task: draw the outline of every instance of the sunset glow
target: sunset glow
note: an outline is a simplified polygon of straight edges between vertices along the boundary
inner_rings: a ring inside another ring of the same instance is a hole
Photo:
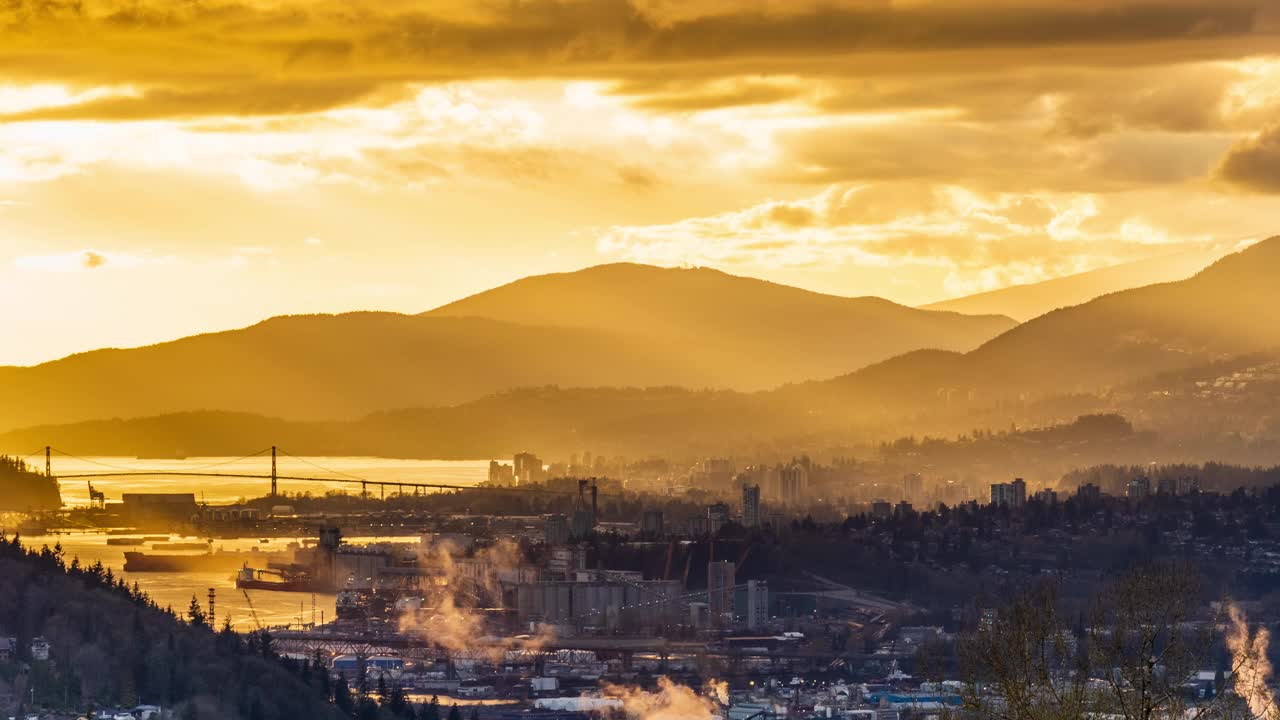
[[[0,261],[0,333],[29,341],[0,346],[0,364],[28,364],[103,345],[127,346],[254,322],[272,314],[373,309],[419,312],[517,277],[617,261],[704,265],[840,295],[878,295],[910,306],[1208,246],[1227,250],[1268,235],[1280,187],[1280,57],[1274,54],[1280,15],[1264,0],[1030,0],[771,2],[564,0],[345,3],[314,0],[183,2],[92,0],[9,4],[0,16]]]

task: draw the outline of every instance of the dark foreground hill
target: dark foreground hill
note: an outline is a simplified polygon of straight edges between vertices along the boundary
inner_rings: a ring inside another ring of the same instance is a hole
[[[676,386],[748,389],[832,376],[917,348],[969,350],[1014,325],[1012,320],[916,310],[873,298],[840,298],[707,270],[674,270],[628,265],[530,278],[419,316],[379,313],[278,317],[244,329],[201,335],[143,348],[87,352],[34,367],[0,367],[0,428],[202,410],[245,412],[303,420],[349,419],[392,408],[457,404],[516,387],[552,384],[579,386]]]
[[[330,686],[324,674],[296,664],[290,669],[270,651],[270,644],[247,643],[232,632],[214,633],[197,614],[193,623],[182,622],[100,566],[86,567],[52,549],[29,553],[13,539],[0,536],[0,635],[16,637],[16,658],[0,662],[0,683],[10,686],[28,711],[33,697],[36,706],[85,714],[89,709],[150,704],[177,711],[175,717],[271,720],[324,719],[343,717],[329,701]],[[37,636],[49,642],[49,660],[33,659],[28,648]],[[0,712],[9,717],[17,708],[3,707]],[[28,663],[31,671],[20,674],[21,663]]]
[[[0,512],[8,511],[23,512],[55,510],[61,507],[61,499],[57,481],[33,470],[22,459],[0,455]]]

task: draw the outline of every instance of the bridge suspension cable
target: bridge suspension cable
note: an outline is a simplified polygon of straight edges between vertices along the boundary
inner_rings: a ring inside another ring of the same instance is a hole
[[[82,462],[121,471],[143,471],[147,469],[136,465],[121,465],[79,456],[55,447],[51,450],[59,455]],[[192,471],[200,470],[228,465],[257,457],[269,452],[271,448],[268,447],[242,457],[219,461],[196,466],[184,467],[183,470]],[[45,449],[40,449],[37,453],[43,453]]]
[[[579,491],[537,487],[512,487],[379,479],[370,478],[330,468],[277,448],[268,447],[248,455],[197,466],[168,469],[119,465],[79,456],[57,448],[50,449],[59,455],[105,469],[58,474],[64,479],[160,476],[255,479],[303,482],[361,484],[362,488],[371,485],[382,487],[446,490],[483,491],[552,495],[577,496]],[[275,472],[274,462],[271,474],[217,471],[215,469],[267,454],[274,451],[336,477],[281,475]],[[605,497],[615,497],[619,495],[600,493]]]
[[[278,449],[279,454],[283,455],[303,463],[324,472],[345,477],[353,481],[371,483],[376,481],[363,477],[326,467],[309,460],[306,458],[295,455],[283,449]]]
[[[428,488],[446,490],[486,491],[540,494],[569,495],[576,496],[576,492],[543,488],[531,488],[471,485],[407,481],[375,480],[277,475],[276,479],[284,481],[341,483],[352,484],[358,483],[403,488]],[[271,475],[240,473],[192,472],[161,470],[151,470],[147,471],[131,470],[123,471],[74,473],[57,475],[63,479],[161,476],[180,477],[202,477],[256,479],[271,480]]]

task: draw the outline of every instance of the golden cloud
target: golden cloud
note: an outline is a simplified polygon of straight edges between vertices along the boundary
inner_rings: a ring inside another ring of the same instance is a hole
[[[1280,194],[1280,125],[1274,125],[1254,136],[1241,141],[1232,147],[1217,170],[1217,176],[1228,183],[1246,191],[1271,194]]]
[[[702,0],[676,4],[618,0],[548,0],[417,3],[400,0],[356,5],[336,0],[286,0],[276,3],[224,0],[181,4],[158,0],[14,0],[0,8],[0,62],[14,80],[57,82],[73,86],[130,85],[139,88],[139,96],[79,103],[43,117],[111,119],[212,114],[278,114],[345,105],[389,84],[501,77],[597,78],[619,80],[677,76],[712,80],[752,75],[841,76],[1020,66],[1027,64],[1140,65],[1163,61],[1242,57],[1252,49],[1273,47],[1275,24],[1265,0],[1128,0],[1039,0],[1035,2],[917,2],[902,5],[865,2],[726,3]],[[775,101],[792,96],[795,86],[743,81],[737,86],[645,100],[654,108],[685,109]]]
[[[929,266],[947,271],[946,287],[956,293],[986,290],[1016,282],[1038,281],[1146,257],[1205,246],[1211,237],[1176,234],[1120,209],[1109,212],[1103,199],[1087,194],[1022,193],[978,193],[955,186],[900,182],[863,185],[834,185],[816,195],[797,200],[765,202],[742,210],[658,225],[612,227],[600,236],[597,249],[606,255],[648,263],[778,268],[838,266],[847,263],[871,267],[899,268]]]

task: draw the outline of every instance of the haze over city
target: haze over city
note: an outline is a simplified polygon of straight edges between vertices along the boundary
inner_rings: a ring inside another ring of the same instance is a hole
[[[1253,0],[0,0],[0,720],[1280,720],[1271,634],[1280,624],[1280,2]]]

